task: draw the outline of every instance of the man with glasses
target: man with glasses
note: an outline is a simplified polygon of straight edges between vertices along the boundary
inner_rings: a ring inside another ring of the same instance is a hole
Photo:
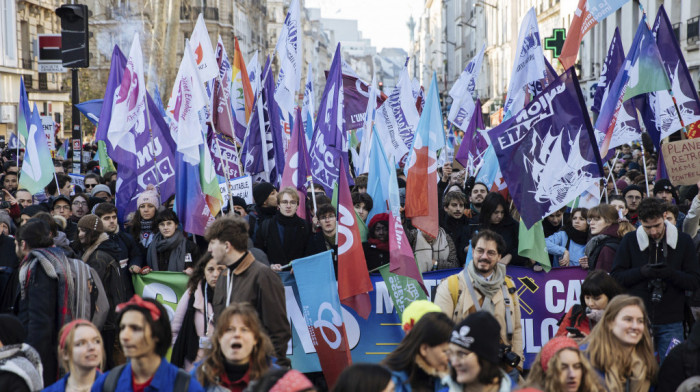
[[[640,186],[634,185],[630,185],[623,190],[623,196],[627,204],[628,211],[627,218],[629,222],[636,226],[639,226],[638,219],[638,214],[637,210],[641,202],[644,197],[644,192]]]
[[[305,255],[305,249],[309,235],[309,228],[305,220],[301,219],[296,213],[299,205],[299,196],[295,187],[286,187],[277,194],[277,206],[278,210],[274,217],[263,221],[256,232],[255,247],[264,251],[268,256],[272,268],[278,268],[274,264],[285,265]]]
[[[70,199],[64,195],[59,195],[53,199],[51,206],[52,215],[57,215],[63,217],[66,221],[66,226],[63,231],[70,242],[73,243],[78,239],[78,228],[76,223],[71,221],[72,212]]]
[[[337,246],[336,239],[337,219],[335,207],[329,204],[321,204],[317,210],[317,216],[321,230],[311,235],[306,248],[306,256],[317,254],[329,250],[334,250],[333,259],[337,271]]]
[[[641,226],[635,231],[625,235],[619,245],[611,273],[612,277],[628,290],[628,294],[635,295],[643,299],[651,321],[655,348],[663,361],[674,338],[680,342],[684,341],[685,293],[693,291],[700,287],[700,271],[693,241],[690,236],[677,230],[675,226],[665,219],[667,213],[661,200],[650,198],[642,201],[638,209]]]

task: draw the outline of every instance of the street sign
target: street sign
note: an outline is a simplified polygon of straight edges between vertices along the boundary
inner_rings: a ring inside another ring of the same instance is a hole
[[[61,34],[39,34],[38,39],[39,57],[38,55],[39,72],[45,73],[46,72],[66,72],[67,70],[62,66],[61,47]]]
[[[544,49],[552,50],[553,54],[553,58],[557,58],[560,56],[562,48],[564,44],[566,36],[566,29],[562,28],[553,29],[553,33],[551,37],[546,37],[544,40]]]

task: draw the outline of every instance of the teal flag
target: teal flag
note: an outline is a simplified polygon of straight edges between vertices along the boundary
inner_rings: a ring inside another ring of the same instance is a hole
[[[428,299],[419,282],[414,279],[402,275],[398,275],[390,272],[390,265],[386,264],[378,269],[386,285],[388,291],[392,300],[400,321],[402,313],[407,306],[418,299]]]
[[[28,135],[23,163],[19,180],[19,187],[29,190],[32,195],[36,194],[42,191],[54,178],[55,173],[50,151],[48,147],[46,136],[44,132],[38,110],[35,103],[31,119],[27,122],[28,128]]]
[[[518,255],[531,259],[537,262],[543,267],[546,272],[550,271],[552,267],[546,248],[545,239],[542,223],[542,221],[537,222],[528,230],[525,225],[524,221],[520,220],[518,244]]]

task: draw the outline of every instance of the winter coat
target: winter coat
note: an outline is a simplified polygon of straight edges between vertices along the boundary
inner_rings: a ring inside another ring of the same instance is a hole
[[[278,212],[274,217],[259,224],[255,239],[255,247],[260,249],[267,254],[271,264],[280,264],[285,265],[293,260],[304,257],[306,244],[309,236],[309,228],[306,222],[295,214],[293,217],[286,217]]]
[[[559,261],[566,250],[569,251],[569,266],[579,266],[579,259],[585,256],[584,251],[585,245],[578,244],[573,241],[570,241],[566,232],[562,230],[555,233],[545,239],[547,250],[549,254],[554,256],[552,267],[559,267]],[[568,241],[569,245],[568,249],[566,247]]]
[[[461,267],[465,264],[467,252],[464,250],[468,246],[471,238],[471,227],[469,223],[469,218],[463,215],[460,219],[456,219],[446,214],[441,221],[440,225],[451,238],[456,249],[458,261]]]
[[[581,305],[574,305],[566,314],[562,320],[561,324],[560,324],[555,336],[567,336],[568,332],[566,329],[568,327],[575,327],[585,335],[589,335],[592,328],[591,323],[589,319],[585,314],[581,316],[575,324],[573,318],[573,311],[576,309],[581,307]]]
[[[618,233],[619,225],[617,222],[603,229],[600,233],[589,240],[589,244],[592,241],[598,241],[597,246],[593,248],[602,247],[599,251],[597,258],[593,259],[590,253],[586,255],[589,257],[588,263],[590,269],[600,270],[604,270],[609,273],[612,269],[615,258],[616,250],[613,246],[605,245],[615,241],[619,243],[621,239]],[[595,253],[594,249],[591,253]]]
[[[501,235],[506,243],[506,252],[502,256],[511,255],[512,258],[510,262],[511,265],[523,266],[528,264],[528,260],[525,258],[518,255],[519,223],[514,220],[507,212],[502,221],[496,225],[490,225],[490,227],[485,227],[480,224],[480,230],[489,229]]]
[[[216,286],[213,302],[215,318],[231,303],[240,302],[248,302],[256,309],[265,330],[271,339],[277,356],[278,362],[281,366],[288,366],[291,362],[286,358],[287,345],[291,337],[291,328],[287,316],[285,294],[285,289],[279,276],[267,266],[255,260],[254,256],[248,252],[241,259],[231,266],[220,275]],[[227,294],[227,287],[230,283],[232,288],[230,298],[226,298]]]
[[[3,391],[39,391],[43,388],[44,384],[42,377],[42,362],[39,355],[35,349],[26,343],[10,345],[0,347],[0,385]]]
[[[13,237],[0,234],[0,260],[0,313],[7,312],[11,312],[19,289],[18,285],[19,281],[18,278],[19,262],[15,250],[15,241]]]
[[[119,262],[122,284],[125,290],[126,297],[129,298],[134,295],[134,290],[131,275],[129,268],[133,266],[143,267],[144,263],[143,256],[141,253],[141,248],[139,245],[129,233],[119,230],[115,233],[108,233],[110,240],[114,242],[120,249],[117,260]]]
[[[664,324],[682,322],[684,318],[685,291],[695,291],[700,285],[700,269],[692,240],[687,234],[678,232],[675,226],[665,221],[665,237],[661,240],[666,242],[667,255],[664,260],[662,242],[657,246],[648,236],[642,227],[624,236],[618,248],[611,274],[621,285],[628,289],[628,293],[642,298],[653,324]],[[660,303],[651,303],[651,291],[649,284],[654,278],[643,277],[641,269],[647,263],[666,263],[672,271],[669,277],[662,279],[666,285]]]
[[[88,265],[96,270],[107,294],[110,310],[103,330],[117,330],[115,311],[114,310],[117,305],[127,300],[126,294],[120,274],[120,270],[117,258],[120,250],[116,243],[108,240],[108,237],[104,232],[98,240],[99,244],[86,258],[86,254],[83,255],[83,260]],[[85,252],[88,253],[94,244]]]
[[[211,303],[207,303],[208,329],[205,326],[205,311],[204,313],[205,300],[201,282],[199,282],[194,293],[194,301],[193,306],[194,310],[194,323],[197,336],[202,337],[207,336],[206,332],[209,332],[208,336],[213,336],[215,326],[213,323],[214,311]],[[172,345],[175,344],[178,334],[181,330],[183,320],[185,316],[191,295],[188,289],[183,294],[178,303],[172,322]],[[194,362],[200,361],[204,359],[206,355],[205,349],[199,348],[197,355]],[[185,370],[190,370],[192,364],[186,364]],[[208,287],[207,290],[214,290],[214,287]]]
[[[470,295],[465,279],[463,271],[461,271],[456,274],[458,278],[458,290],[459,294],[456,305],[452,300],[452,296],[449,290],[448,283],[449,278],[443,279],[439,285],[435,294],[434,303],[440,307],[442,311],[452,318],[452,320],[458,323],[471,313],[475,312],[474,300]],[[496,294],[491,298],[495,310],[493,315],[501,325],[500,334],[503,342],[510,342],[513,352],[521,356],[523,355],[523,340],[521,330],[522,330],[520,321],[521,317],[519,298],[517,295],[510,295],[510,306],[513,329],[512,340],[508,339],[507,333],[506,314],[506,308],[502,290],[498,290]],[[483,295],[475,288],[474,288],[478,303],[483,303],[482,299]],[[507,276],[505,279],[510,280]]]
[[[161,362],[152,379],[150,384],[145,390],[149,392],[173,392],[174,386],[178,371],[178,367],[171,364],[163,357]],[[132,386],[132,371],[131,362],[127,362],[118,379],[115,392],[129,392],[133,391]],[[96,379],[90,392],[102,392],[106,378],[110,372],[106,372]],[[190,377],[188,392],[204,392],[204,390],[195,377]]]
[[[672,349],[666,357],[661,365],[657,379],[657,385],[656,392],[674,392],[683,381],[694,376],[700,376],[700,325],[696,322],[687,340]]]

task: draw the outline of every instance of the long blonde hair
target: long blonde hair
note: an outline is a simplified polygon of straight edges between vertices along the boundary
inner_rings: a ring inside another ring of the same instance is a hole
[[[91,322],[86,320],[77,319],[72,322],[65,325],[60,329],[58,336],[64,338],[60,340],[57,351],[60,366],[67,372],[73,372],[73,349],[75,333],[78,328],[83,326],[90,327],[96,331],[100,341],[100,349],[102,353],[102,359],[99,368],[100,370],[105,369],[106,356],[101,334],[98,328]]]
[[[538,353],[533,363],[524,386],[540,389],[544,391],[562,391],[566,388],[561,384],[559,372],[561,361],[558,354],[566,350],[570,350],[575,352],[578,356],[582,366],[582,372],[581,383],[578,390],[588,392],[605,392],[605,387],[601,384],[600,379],[588,360],[579,349],[571,347],[565,347],[553,355],[548,364],[548,370],[546,373],[541,364],[542,351]]]
[[[620,376],[629,375],[632,365],[632,356],[626,354],[621,342],[612,332],[614,320],[623,308],[630,306],[637,306],[643,313],[644,319],[648,321],[648,316],[642,298],[625,294],[616,295],[608,304],[601,319],[595,326],[588,337],[583,342],[588,344],[587,353],[592,366],[603,371],[610,368],[616,368]],[[634,347],[634,351],[646,367],[646,379],[653,382],[657,371],[657,364],[654,354],[652,340],[649,329],[649,322],[644,329],[640,342]]]

